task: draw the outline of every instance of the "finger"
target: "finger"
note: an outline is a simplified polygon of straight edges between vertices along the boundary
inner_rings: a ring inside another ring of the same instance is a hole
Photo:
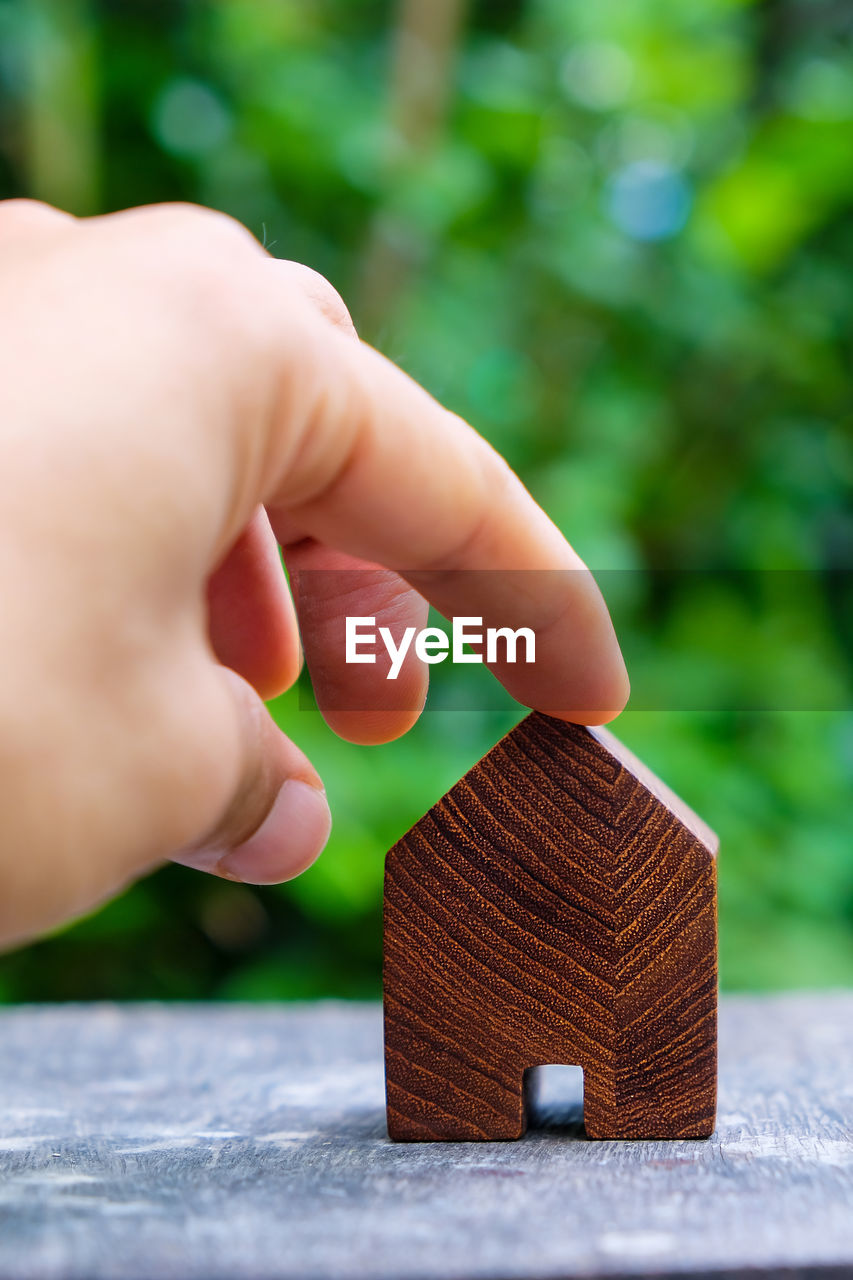
[[[209,581],[207,589],[210,638],[214,651],[220,662],[242,675],[264,699],[273,698],[289,687],[298,676],[301,658],[296,620],[279,555],[278,546],[262,507],[256,513]]]
[[[513,696],[529,706],[582,723],[604,723],[620,712],[628,696],[627,676],[607,609],[589,570],[500,457],[463,421],[445,410],[397,368],[371,349],[343,338],[326,325],[308,323],[290,327],[286,356],[279,366],[279,398],[271,422],[269,491],[264,496],[275,532],[281,538],[296,525],[315,540],[357,558],[394,568],[445,615],[482,616],[484,627],[530,627],[536,634],[536,664],[490,664]]]
[[[428,604],[395,573],[305,540],[285,548],[285,558],[291,578],[307,662],[318,707],[331,728],[346,740],[367,745],[391,741],[405,733],[415,722],[424,706],[428,684],[427,667],[417,659],[411,644],[396,667],[393,679],[388,678],[392,664],[387,647],[374,653],[375,661],[349,664],[346,660],[346,615],[373,618],[375,627],[387,627],[397,650],[408,627],[419,631],[427,622]]]
[[[257,694],[245,680],[223,666],[216,674],[218,708],[209,708],[205,723],[205,751],[218,748],[224,756],[234,755],[236,783],[215,826],[193,844],[172,855],[173,861],[229,879],[255,884],[278,883],[298,875],[312,863],[324,848],[331,829],[331,817],[322,784],[310,761],[276,726]],[[220,742],[208,740],[219,733]]]

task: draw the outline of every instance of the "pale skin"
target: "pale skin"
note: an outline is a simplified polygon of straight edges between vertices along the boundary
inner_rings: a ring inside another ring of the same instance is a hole
[[[224,216],[187,206],[160,206],[80,221],[31,201],[0,202],[0,513],[0,943],[11,946],[84,912],[169,858],[247,883],[272,883],[292,878],[312,863],[328,839],[331,817],[320,777],[296,744],[273,723],[263,702],[294,683],[305,648],[321,707],[333,731],[355,743],[387,742],[409,729],[422,709],[427,672],[421,663],[407,663],[389,706],[381,670],[346,666],[332,642],[332,622],[343,611],[423,627],[429,600],[447,616],[480,614],[486,622],[536,628],[536,664],[494,669],[520,703],[583,723],[604,723],[620,712],[629,694],[625,669],[605,604],[581,560],[507,466],[477,433],[356,336],[345,307],[326,280],[302,266],[272,260],[245,230]],[[343,571],[295,609],[279,559],[278,542],[292,571],[321,567]],[[545,584],[519,591],[512,569],[574,569],[557,593]],[[336,710],[352,681],[359,681],[360,710]],[[463,569],[496,571],[466,579]]]

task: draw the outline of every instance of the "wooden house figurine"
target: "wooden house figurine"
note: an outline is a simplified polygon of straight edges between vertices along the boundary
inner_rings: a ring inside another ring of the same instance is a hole
[[[525,1071],[549,1063],[580,1065],[584,1073],[584,1122],[589,1138],[706,1138],[714,1129],[716,1086],[716,836],[605,729],[587,729],[533,712],[477,763],[390,851],[386,857],[384,992],[388,1132],[392,1139],[407,1141],[517,1139],[526,1131]]]

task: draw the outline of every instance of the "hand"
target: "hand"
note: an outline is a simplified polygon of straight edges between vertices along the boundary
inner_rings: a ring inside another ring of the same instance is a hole
[[[480,614],[537,630],[536,666],[496,669],[511,693],[528,705],[596,724],[617,714],[628,696],[625,671],[605,606],[580,560],[497,454],[475,432],[354,335],[348,315],[331,286],[306,268],[271,260],[246,231],[222,215],[184,206],[162,206],[80,221],[35,203],[0,204],[0,591],[0,941],[17,941],[87,909],[167,857],[259,884],[293,877],[311,863],[326,842],[331,820],[320,780],[307,758],[273,723],[262,702],[293,683],[301,660],[296,618],[275,545],[281,543],[290,569],[322,568],[345,572],[349,594],[339,599],[340,575],[319,575],[328,587],[298,601],[302,636],[320,704],[332,728],[351,741],[382,742],[403,733],[419,715],[426,689],[423,665],[407,662],[389,708],[381,668],[345,667],[330,638],[341,611],[423,627],[427,599],[446,614]],[[520,598],[509,574],[461,575],[461,569],[575,569],[557,595],[543,584]],[[356,681],[370,711],[340,710]]]

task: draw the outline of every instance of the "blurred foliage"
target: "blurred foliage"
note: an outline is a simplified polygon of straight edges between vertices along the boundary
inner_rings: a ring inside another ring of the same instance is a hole
[[[361,331],[494,441],[596,571],[617,618],[639,694],[617,731],[720,831],[722,977],[728,988],[826,985],[853,981],[853,866],[850,813],[853,740],[849,679],[853,450],[850,355],[853,330],[853,11],[831,0],[596,0],[492,0],[465,7],[460,0],[311,0],[0,0],[0,195],[33,194],[81,212],[179,198],[229,211],[279,255],[303,260],[329,276],[348,302]],[[518,717],[518,708],[433,709],[406,739],[379,749],[341,743],[291,692],[273,708],[324,773],[337,819],[330,846],[315,867],[289,886],[254,890],[167,867],[91,918],[0,961],[0,998],[365,996],[379,992],[382,857],[386,847]]]

